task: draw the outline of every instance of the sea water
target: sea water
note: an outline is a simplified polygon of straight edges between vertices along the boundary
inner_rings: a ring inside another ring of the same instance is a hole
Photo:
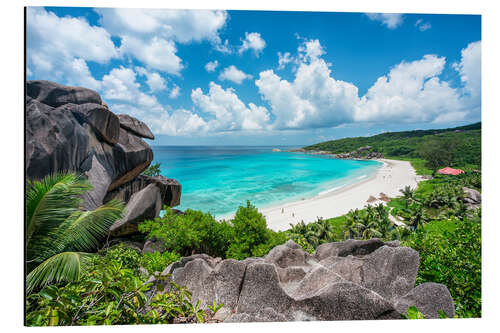
[[[273,152],[274,147],[258,146],[152,146],[154,154],[154,163],[161,163],[161,175],[176,179],[182,184],[181,206],[175,207],[184,211],[189,208],[208,212],[217,217],[233,213],[248,200],[259,209],[280,204],[309,198],[336,190],[353,183],[361,181],[375,172],[383,164],[376,161],[362,161],[337,159],[327,156],[288,152]],[[284,151],[292,147],[278,147]]]

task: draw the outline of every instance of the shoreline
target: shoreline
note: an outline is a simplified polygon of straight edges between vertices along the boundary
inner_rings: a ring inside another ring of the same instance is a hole
[[[416,173],[409,161],[405,161],[382,159],[375,159],[383,164],[377,171],[368,177],[361,180],[332,191],[325,191],[311,198],[286,203],[264,208],[259,210],[265,217],[269,228],[276,231],[281,231],[289,229],[291,224],[296,224],[303,220],[306,223],[311,223],[316,221],[320,217],[326,219],[344,215],[352,209],[361,209],[368,204],[367,200],[371,195],[377,199],[369,204],[376,205],[380,203],[386,203],[379,198],[382,193],[389,197],[396,197],[402,194],[398,191],[408,185],[414,189],[422,178],[416,175]],[[226,215],[217,218],[218,220],[232,218],[235,213]]]

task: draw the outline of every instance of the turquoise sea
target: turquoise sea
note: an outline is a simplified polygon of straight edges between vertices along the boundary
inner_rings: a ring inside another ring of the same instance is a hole
[[[312,197],[326,191],[331,191],[361,180],[375,172],[383,164],[375,161],[365,161],[343,160],[323,156],[286,152],[272,152],[273,147],[283,150],[295,147],[257,146],[152,146],[154,154],[154,163],[161,162],[161,174],[167,177],[177,179],[182,185],[181,205],[175,208],[183,210],[189,208],[209,212],[216,216],[226,215],[234,212],[249,199],[256,207],[261,208]]]

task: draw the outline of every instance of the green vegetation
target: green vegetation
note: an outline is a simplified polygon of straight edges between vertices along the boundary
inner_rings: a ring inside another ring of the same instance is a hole
[[[436,147],[433,143],[438,142],[440,146],[442,142],[456,143],[454,153],[450,163],[445,163],[440,166],[451,166],[469,168],[480,168],[481,164],[481,123],[471,124],[471,125],[447,129],[431,130],[423,130],[396,132],[389,132],[369,137],[360,137],[339,139],[320,143],[305,147],[306,150],[317,150],[328,151],[335,154],[352,152],[363,146],[370,146],[373,148],[365,152],[373,151],[382,152],[386,158],[407,159],[423,158],[422,151],[427,147]],[[422,168],[422,164],[418,166],[417,171]]]
[[[441,138],[433,137],[431,138],[426,138],[418,148],[417,154],[423,158],[426,162],[425,166],[429,167],[432,171],[432,176],[436,175],[438,169],[442,166],[451,165],[454,161],[456,146],[455,138],[449,137]]]
[[[164,242],[167,250],[185,256],[197,253],[205,253],[215,257],[242,259],[253,256],[262,256],[275,246],[285,242],[286,238],[283,233],[275,232],[267,228],[265,218],[248,201],[246,206],[240,206],[232,220],[219,222],[210,214],[187,209],[185,214],[177,216],[167,207],[163,217],[157,218],[152,221],[146,221],[139,225],[139,231],[147,234],[147,238],[155,238]]]
[[[214,303],[208,311],[200,310],[200,303],[192,304],[191,293],[185,288],[172,282],[168,290],[161,294],[156,294],[146,308],[147,299],[146,294],[153,284],[146,282],[147,277],[141,275],[138,269],[141,261],[138,253],[133,250],[122,247],[117,247],[108,251],[103,255],[93,256],[82,275],[80,280],[64,284],[49,285],[39,291],[28,295],[26,305],[27,312],[26,323],[30,326],[87,325],[140,324],[159,324],[172,323],[177,318],[191,318],[195,322],[202,323],[211,318],[222,305]]]
[[[220,256],[224,256],[230,246],[229,241],[234,238],[233,229],[229,223],[225,222],[218,223],[209,213],[204,213],[200,211],[186,210],[185,214],[177,216],[173,213],[171,209],[167,208],[163,217],[157,218],[151,221],[146,221],[139,225],[139,231],[146,234],[146,238],[155,238],[164,242],[168,251],[173,251],[183,256],[188,256],[194,253],[205,253],[215,257]]]
[[[480,212],[472,217],[461,220],[453,218],[449,221],[434,221],[421,230],[411,234],[401,245],[412,247],[419,252],[420,260],[420,266],[417,278],[417,284],[431,281],[443,284],[447,286],[454,300],[457,316],[462,318],[481,317],[481,219]]]
[[[91,211],[83,211],[79,209],[82,201],[81,195],[91,189],[90,183],[75,174],[55,174],[47,177],[40,181],[28,182],[26,193],[26,246],[27,268],[26,288],[28,293],[37,287],[60,281],[74,281],[78,280],[89,259],[89,252],[95,250],[107,233],[110,226],[121,217],[124,207],[122,203],[113,200]]]
[[[149,166],[142,174],[146,176],[156,176],[161,175],[161,163],[157,163]]]
[[[146,269],[150,275],[156,272],[161,272],[169,265],[174,262],[179,260],[181,257],[178,253],[174,252],[164,251],[166,252],[160,252],[156,251],[152,253],[146,253],[141,256],[140,261],[140,265]]]

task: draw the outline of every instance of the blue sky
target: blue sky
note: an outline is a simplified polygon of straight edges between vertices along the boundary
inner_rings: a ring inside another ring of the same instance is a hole
[[[156,135],[155,144],[181,145],[185,144],[302,145],[349,136],[373,135],[386,131],[450,127],[481,120],[481,17],[477,15],[392,14],[242,11],[202,11],[29,7],[27,13],[27,79],[48,79],[64,84],[84,86],[97,90],[113,112],[130,114],[147,123]]]

